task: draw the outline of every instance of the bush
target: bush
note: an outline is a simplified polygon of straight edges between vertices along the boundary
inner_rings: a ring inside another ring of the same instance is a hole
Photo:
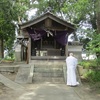
[[[13,55],[12,57],[8,56],[4,58],[0,58],[1,63],[2,62],[13,61],[15,60],[15,57]]]
[[[89,70],[89,72],[85,73],[84,76],[88,81],[92,83],[99,82],[100,82],[100,71]]]
[[[92,83],[99,82],[100,82],[100,59],[98,58],[99,59],[91,60],[83,61],[79,62],[79,66],[80,65],[84,67],[82,68],[89,69],[83,76],[85,79]]]
[[[79,61],[79,65],[83,66],[85,68],[89,68],[87,69],[92,68],[96,68],[98,65],[96,60],[84,60],[80,62]]]

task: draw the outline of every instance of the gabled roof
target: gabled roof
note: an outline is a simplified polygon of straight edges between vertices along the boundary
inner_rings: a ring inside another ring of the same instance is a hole
[[[23,29],[29,27],[42,21],[48,18],[49,18],[67,27],[73,30],[74,32],[75,28],[75,25],[72,24],[56,16],[50,12],[47,12],[42,15],[38,17],[36,17],[36,18],[24,23],[20,24],[19,25],[21,29]]]

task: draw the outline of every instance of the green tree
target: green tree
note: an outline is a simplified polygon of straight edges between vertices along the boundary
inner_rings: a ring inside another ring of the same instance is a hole
[[[38,2],[33,4],[33,5],[36,9],[37,7],[37,15],[38,15],[42,14],[46,12],[48,7],[50,7],[51,10],[50,11],[55,14],[58,15],[59,13],[59,16],[63,17],[63,12],[61,11],[62,7],[64,4],[66,0],[34,0]]]
[[[88,44],[87,49],[92,53],[96,54],[98,56],[96,57],[100,59],[100,34],[96,34],[98,33],[96,31],[93,35],[92,33],[92,39]]]
[[[15,20],[17,23],[22,23],[23,20],[27,20],[29,18],[27,18],[28,16],[26,15],[26,11],[30,8],[32,3],[34,0],[32,0],[32,2],[29,1],[31,0],[1,0],[0,3],[0,44],[2,44],[0,48],[0,57],[3,57],[3,53],[4,49],[8,49],[8,50],[12,49],[13,43],[15,39],[15,28],[16,26],[14,24]]]
[[[96,10],[95,8],[96,13],[96,17],[97,27],[98,32],[96,32],[100,34],[100,0],[94,0],[95,2],[95,6]]]
[[[15,0],[14,2],[13,9],[16,14],[17,18],[16,22],[17,21],[19,22],[17,23],[22,23],[23,20],[26,20],[27,22],[28,18],[28,14],[27,16],[26,11],[28,11],[32,6],[32,2],[29,1],[31,0]]]
[[[12,12],[12,3],[8,1],[10,0],[3,0],[1,1],[0,2],[0,39],[2,46],[0,48],[1,48],[0,53],[1,51],[1,57],[3,57],[3,49],[5,48],[3,48],[5,44],[10,45],[5,49],[11,49],[13,41],[15,38],[14,29],[14,25],[12,23],[12,17],[13,19]]]

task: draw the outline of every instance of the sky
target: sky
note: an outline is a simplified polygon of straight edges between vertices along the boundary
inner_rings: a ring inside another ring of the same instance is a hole
[[[31,18],[31,17],[35,15],[37,10],[38,9],[31,9],[31,10],[27,12],[27,13],[29,17],[30,20]]]

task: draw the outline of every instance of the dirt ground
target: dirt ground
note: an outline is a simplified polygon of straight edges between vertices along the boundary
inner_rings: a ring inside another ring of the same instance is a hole
[[[14,99],[17,100],[15,98],[20,95],[21,91],[20,92],[12,90],[9,88],[5,86],[1,83],[0,84],[0,100],[6,100],[6,99],[2,99],[5,98],[7,96],[7,100],[14,100]],[[91,89],[90,85],[86,82],[83,82],[83,91],[87,92],[91,97],[95,97],[95,99],[93,100],[99,100],[100,98],[100,88],[96,88],[92,87]],[[2,72],[1,74],[2,74],[10,79],[14,81],[15,77],[16,77],[16,73],[11,73],[7,72],[9,73]],[[28,85],[24,85],[28,90],[36,86],[33,85],[35,84],[26,84]],[[10,99],[11,97],[12,99]]]
[[[100,98],[100,86],[99,88],[100,84],[100,82],[98,83],[96,84],[92,84],[88,82],[82,82],[83,86],[83,90],[87,93],[91,95],[90,96],[95,98],[95,100],[99,100]],[[98,84],[99,84],[99,85],[98,87]]]
[[[0,84],[0,100],[21,100],[16,98],[21,97],[21,94],[30,93],[30,91],[33,92],[34,91],[33,87],[37,88],[36,87],[36,85],[32,84],[28,85],[30,84],[26,85],[24,86],[26,86],[26,90],[24,91],[15,91],[7,87],[2,84]],[[89,86],[86,84],[85,84],[83,89],[85,90],[82,90],[86,92],[85,93],[89,94],[90,97],[94,99],[91,100],[99,100],[100,98],[100,90],[91,90]],[[28,99],[20,99],[23,100],[30,100]],[[42,100],[42,99],[41,98],[41,100]],[[83,99],[82,98],[82,100],[83,100]],[[89,98],[89,100],[90,100],[90,99]]]

